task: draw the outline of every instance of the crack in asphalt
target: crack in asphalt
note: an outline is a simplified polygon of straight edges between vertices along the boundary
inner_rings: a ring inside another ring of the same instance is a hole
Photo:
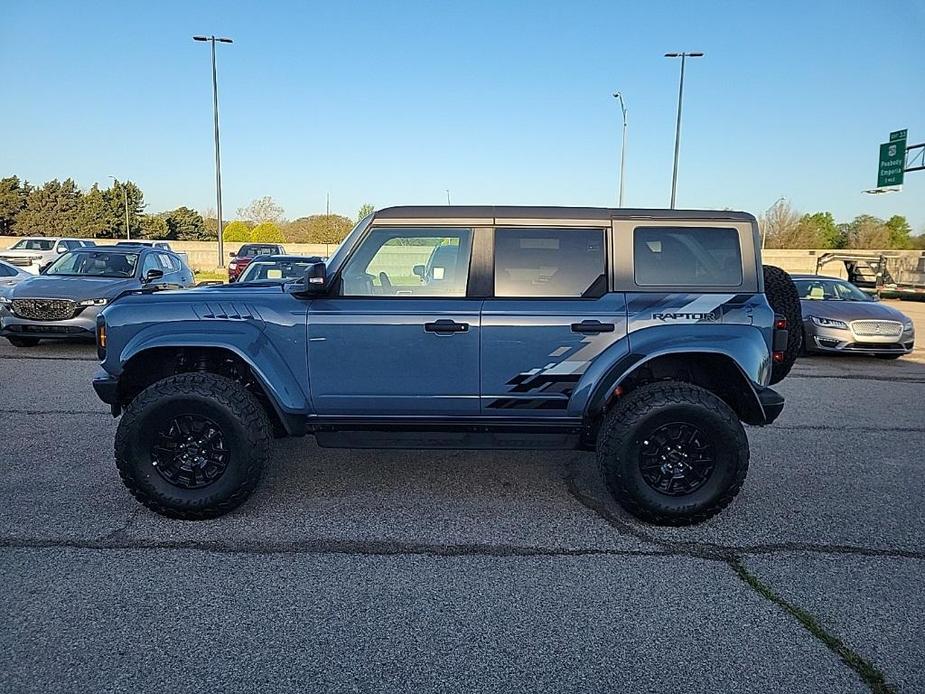
[[[854,671],[875,694],[890,694],[896,690],[887,683],[881,670],[870,661],[848,646],[839,638],[827,630],[813,614],[784,598],[747,569],[738,559],[729,562],[730,566],[737,576],[746,586],[765,599],[781,608],[797,621],[802,627],[831,651],[849,668]]]
[[[5,409],[0,409],[0,414],[19,414],[32,416],[35,415],[61,414],[70,415],[104,415],[111,418],[110,412],[93,410],[89,411],[79,410],[27,410]]]
[[[742,562],[742,558],[749,555],[800,552],[902,558],[925,559],[925,552],[913,552],[902,550],[883,550],[837,545],[816,545],[801,543],[785,543],[737,547],[704,542],[683,542],[658,538],[621,518],[598,499],[583,492],[576,484],[577,475],[570,460],[565,479],[568,492],[576,501],[596,514],[618,531],[629,534],[641,541],[663,548],[668,556],[682,556],[724,562],[748,588],[764,599],[782,609],[798,622],[814,638],[840,658],[842,663],[857,674],[868,688],[877,694],[890,694],[895,691],[886,681],[881,670],[823,627],[818,619],[808,611],[786,600],[748,571]]]
[[[189,550],[223,554],[344,554],[366,556],[408,556],[459,557],[475,556],[494,557],[555,557],[622,556],[650,557],[669,556],[668,552],[656,550],[631,550],[591,548],[541,547],[471,543],[447,545],[394,541],[321,539],[289,542],[236,542],[184,540],[158,541],[153,542],[121,540],[116,537],[124,533],[133,520],[134,516],[124,526],[97,540],[35,540],[8,538],[0,539],[0,549],[59,549],[116,550]]]

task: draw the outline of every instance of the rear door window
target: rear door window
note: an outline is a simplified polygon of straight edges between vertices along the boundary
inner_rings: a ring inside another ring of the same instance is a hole
[[[636,284],[642,286],[738,287],[743,283],[742,259],[738,232],[735,228],[721,227],[636,227],[634,231],[634,271]]]
[[[499,297],[521,297],[572,298],[602,295],[606,290],[604,233],[602,229],[544,228],[497,228],[495,234],[494,296]]]

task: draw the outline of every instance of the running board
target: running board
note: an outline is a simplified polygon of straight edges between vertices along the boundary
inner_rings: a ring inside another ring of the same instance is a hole
[[[308,431],[314,434],[319,446],[335,448],[466,449],[470,450],[511,449],[573,450],[578,447],[582,428],[581,421],[572,419],[564,421],[552,419],[547,422],[508,420],[500,418],[487,421],[480,418],[476,421],[463,419],[445,420],[427,418],[365,419],[320,417],[309,419]]]

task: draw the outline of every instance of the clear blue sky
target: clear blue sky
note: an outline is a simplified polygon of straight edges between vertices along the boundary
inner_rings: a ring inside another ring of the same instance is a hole
[[[925,3],[918,0],[807,2],[325,2],[231,3],[215,2],[5,2],[0,7],[0,83],[2,87],[0,175],[17,174],[35,182],[72,175],[84,188],[113,174],[141,184],[151,212],[185,204],[201,210],[214,206],[210,70],[207,45],[192,42],[193,33],[231,35],[234,46],[218,46],[225,206],[230,213],[257,196],[272,195],[291,218],[322,211],[329,191],[333,210],[353,216],[360,204],[443,204],[449,187],[453,203],[613,205],[616,201],[620,121],[612,91],[625,92],[630,117],[626,194],[627,206],[668,206],[679,64],[661,56],[670,50],[703,50],[707,57],[688,63],[678,204],[683,207],[730,207],[760,213],[782,195],[801,211],[831,210],[840,221],[861,213],[908,215],[916,233],[925,232],[925,171],[908,174],[903,193],[872,197],[859,192],[875,185],[878,147],[893,129],[909,128],[910,143],[925,141],[925,50]]]

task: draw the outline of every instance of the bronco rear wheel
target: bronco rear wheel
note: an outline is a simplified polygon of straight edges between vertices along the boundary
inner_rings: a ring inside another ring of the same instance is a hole
[[[801,351],[803,339],[803,321],[799,293],[793,281],[787,272],[776,266],[764,265],[763,269],[765,292],[768,302],[776,314],[784,315],[788,323],[788,341],[783,361],[773,363],[770,384],[775,384],[781,381],[788,375]]]
[[[263,407],[242,385],[228,378],[210,373],[189,373],[170,377],[155,383],[140,393],[125,410],[116,433],[115,448],[116,465],[128,490],[143,504],[156,512],[170,517],[193,520],[217,517],[234,509],[247,499],[259,482],[270,451],[272,430]]]
[[[645,521],[661,525],[689,525],[708,519],[723,509],[735,498],[745,479],[748,467],[749,451],[746,434],[735,413],[718,397],[698,386],[677,382],[660,382],[641,386],[624,397],[607,415],[599,433],[597,449],[598,464],[604,480],[617,502],[630,513]]]

